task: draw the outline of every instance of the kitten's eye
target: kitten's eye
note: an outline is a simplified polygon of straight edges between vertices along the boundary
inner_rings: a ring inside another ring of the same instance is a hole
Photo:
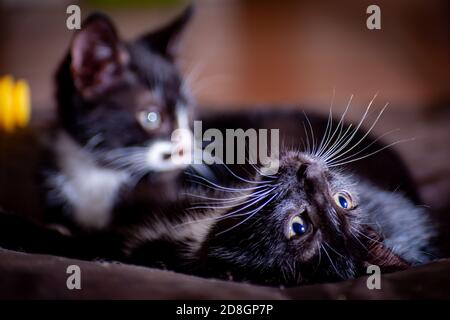
[[[159,128],[159,127],[161,123],[161,116],[159,112],[155,111],[139,111],[137,115],[138,120],[142,127],[146,130],[153,130]]]
[[[338,192],[333,196],[334,200],[337,205],[344,209],[349,210],[354,208],[354,205],[351,197],[349,193],[345,192]]]
[[[308,231],[309,225],[306,221],[299,216],[297,215],[298,216],[294,216],[290,219],[288,227],[287,238],[290,239],[296,236],[300,236],[304,234]]]

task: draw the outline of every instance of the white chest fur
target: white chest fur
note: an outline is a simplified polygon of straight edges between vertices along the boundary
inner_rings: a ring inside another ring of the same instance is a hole
[[[58,159],[59,172],[55,175],[49,178],[49,182],[60,200],[64,203],[72,206],[73,220],[82,227],[89,229],[100,229],[106,227],[111,220],[112,216],[112,211],[117,195],[118,189],[128,180],[128,175],[124,172],[100,167],[95,163],[90,154],[64,133],[59,134],[55,148]]]

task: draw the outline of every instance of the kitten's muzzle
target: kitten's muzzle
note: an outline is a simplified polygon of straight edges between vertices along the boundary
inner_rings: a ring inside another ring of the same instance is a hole
[[[171,142],[167,141],[160,141],[152,144],[149,148],[147,154],[147,163],[150,170],[158,172],[177,170],[182,169],[186,167],[190,164],[189,152],[186,148],[178,146],[174,146]]]
[[[305,192],[308,194],[312,194],[328,189],[326,174],[327,169],[322,166],[321,164],[317,163],[313,163],[303,162],[299,167],[296,173],[297,180],[303,184]]]

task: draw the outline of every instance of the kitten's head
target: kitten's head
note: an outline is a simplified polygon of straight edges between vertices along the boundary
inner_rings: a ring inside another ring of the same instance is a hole
[[[366,267],[370,264],[378,264],[383,271],[387,271],[405,268],[407,264],[382,245],[382,237],[361,222],[361,210],[365,210],[364,204],[360,202],[359,192],[364,192],[352,180],[350,176],[329,168],[322,160],[305,153],[295,152],[287,152],[281,156],[279,173],[269,177],[261,176],[248,188],[251,192],[244,201],[230,210],[227,217],[218,221],[208,236],[207,246],[201,252],[207,260],[206,266],[210,267],[209,272],[231,272],[235,278],[261,283],[290,285],[315,282],[334,281],[351,278],[366,272]]]
[[[189,100],[179,73],[175,66],[173,48],[177,37],[189,19],[192,9],[189,7],[176,19],[164,27],[129,42],[122,41],[109,18],[101,14],[93,14],[84,21],[82,28],[75,33],[68,55],[57,73],[57,94],[59,115],[63,128],[101,164],[115,168],[126,169],[134,173],[171,171],[182,168],[186,163],[182,161],[174,162],[171,157],[174,152],[179,156],[187,155],[191,138],[191,132],[189,126]],[[184,129],[177,131],[179,136],[171,137],[175,129]]]

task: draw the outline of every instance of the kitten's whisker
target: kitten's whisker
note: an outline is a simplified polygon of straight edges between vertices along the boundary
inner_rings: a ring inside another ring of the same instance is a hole
[[[352,132],[349,132],[351,129],[353,125],[351,123],[347,128],[345,132],[342,135],[342,129],[336,139],[336,140],[333,144],[322,157],[326,162],[327,163],[328,163],[328,159],[330,154],[334,153],[336,149],[340,148],[341,145],[351,136]],[[341,129],[343,128],[342,126]]]
[[[186,89],[186,87],[192,88],[195,83],[199,78],[200,73],[201,75],[201,71],[204,67],[204,63],[196,63],[192,65],[191,66],[184,77],[183,78],[183,85]]]
[[[211,203],[224,203],[240,201],[240,200],[250,198],[254,198],[269,190],[270,186],[268,184],[268,188],[259,190],[259,191],[251,193],[236,197],[226,198],[218,198],[203,196],[194,194],[186,193],[184,194],[193,197],[207,200],[211,200]]]
[[[324,240],[324,244],[329,248],[335,253],[341,257],[341,258],[346,259],[346,257],[337,251],[330,245],[325,241]]]
[[[343,159],[341,160],[343,160],[356,156],[361,153],[367,150],[368,149],[373,145],[379,141],[386,136],[395,132],[397,132],[401,130],[397,128],[392,130],[391,130],[381,135],[380,136],[365,147],[362,149]],[[331,165],[335,162],[338,162],[336,161],[332,161],[327,163],[329,164],[327,165]]]
[[[341,126],[343,126],[343,123],[345,116],[347,113],[353,99],[354,95],[352,94],[347,104],[346,108],[343,113],[338,123],[338,124],[330,137],[330,138],[325,145],[324,150],[327,150],[328,148],[329,143],[332,142],[335,135]],[[317,155],[323,158],[325,156],[322,154]]]
[[[235,189],[237,190],[230,191],[225,189],[217,188],[207,184],[200,182],[196,180],[191,179],[187,179],[187,181],[191,182],[209,189],[218,191],[226,193],[243,193],[243,191],[237,188]],[[279,184],[275,185],[272,186],[279,186]]]
[[[236,178],[241,181],[244,182],[252,184],[267,184],[267,182],[263,181],[255,181],[246,179],[238,175],[231,170],[226,164],[222,163],[221,163],[226,169],[229,172]]]
[[[246,156],[246,160],[249,165],[252,166],[252,167],[260,176],[269,178],[271,180],[275,180],[277,177],[278,171],[276,174],[272,175],[266,174],[261,171],[256,164],[251,163],[250,159]],[[249,154],[248,146],[247,144],[246,147]],[[246,172],[248,173],[247,169]]]
[[[351,234],[355,239],[363,248],[364,250],[368,250],[366,246],[363,244],[359,238],[356,233],[358,231],[355,227],[351,226],[350,229],[350,230],[355,232],[351,232]]]
[[[195,194],[189,193],[184,193],[182,194],[191,197],[218,202],[233,202],[235,201],[244,199],[251,196],[251,194],[244,195],[242,196],[227,198],[218,198],[203,196]]]
[[[235,192],[248,191],[260,189],[265,187],[265,185],[260,185],[255,187],[239,188],[235,188],[225,187],[217,184],[203,177],[196,174],[188,173],[190,172],[185,172],[185,174],[201,180],[213,186],[222,190],[226,190],[231,192]]]
[[[203,92],[206,89],[214,85],[214,81],[217,84],[224,84],[229,83],[232,81],[232,77],[230,75],[220,74],[216,74],[214,75],[210,75],[206,77],[204,77],[198,80],[194,83],[189,85],[190,89],[191,89],[193,94],[196,95]]]
[[[410,142],[415,140],[415,138],[411,138],[409,139],[404,139],[394,142],[375,151],[369,154],[358,158],[345,161],[347,158],[342,159],[341,158],[342,162],[335,163],[328,167],[333,167],[340,166],[357,161],[361,160],[376,154],[388,148],[398,144],[401,143]],[[352,156],[348,157],[351,158],[352,158]]]
[[[324,246],[322,244],[321,247],[324,251],[330,262],[337,275],[343,279],[346,278],[342,276],[342,275],[338,270],[334,264],[328,252]]]
[[[233,212],[227,214],[224,216],[229,216],[233,214],[241,211],[259,202],[262,198],[263,197],[269,194],[274,190],[276,189],[274,188],[267,190],[262,194],[257,197],[256,200],[250,199],[243,204],[246,204],[242,207],[233,211]],[[193,206],[195,207],[190,207],[188,210],[204,209],[211,208],[211,206]],[[224,209],[233,208],[237,206],[235,205],[231,205],[233,206],[214,206],[214,208],[219,209]]]
[[[126,158],[112,160],[108,161],[105,161],[106,164],[112,166],[116,169],[121,169],[135,166],[137,162],[138,163],[139,163],[141,159],[141,157],[131,157],[133,158],[129,158],[125,159]]]
[[[269,203],[276,197],[279,195],[275,194],[267,200],[264,204],[260,206],[256,209],[246,214],[250,215],[242,221],[235,225],[227,229],[216,234],[216,236],[217,236],[232,230],[233,229],[238,227],[254,216],[257,213]]]
[[[86,144],[83,148],[85,150],[89,152],[92,152],[95,147],[99,145],[103,140],[104,142],[104,138],[103,138],[101,133],[99,133],[90,138]]]
[[[312,154],[316,154],[317,153],[316,146],[316,140],[312,126],[311,122],[310,122],[309,118],[306,114],[304,110],[303,113],[308,123],[311,135],[312,141],[312,149],[310,153]]]
[[[301,147],[301,151],[307,152],[307,149],[303,139],[301,141],[300,139]],[[292,145],[290,149],[291,150],[293,150],[294,149]]]
[[[376,96],[376,94],[369,104],[362,118],[356,128],[351,132],[349,137],[345,136],[350,129],[352,125],[353,124],[350,124],[346,132],[342,138],[341,139],[339,134],[338,139],[337,138],[338,143],[335,143],[334,148],[326,152],[323,156],[324,157],[326,162],[330,161],[330,159],[332,159],[334,155],[338,154],[347,144],[351,142],[354,136],[364,121],[367,115],[372,103]],[[341,128],[342,130],[343,125],[343,123]]]
[[[309,154],[311,154],[311,150],[310,146],[309,137],[308,130],[307,132],[306,126],[304,122],[302,122],[302,123],[304,129],[306,141],[306,149],[305,151]]]
[[[141,164],[141,168],[136,168],[136,170],[132,172],[131,176],[130,174],[130,179],[128,182],[129,187],[134,188],[144,175],[148,173],[148,167],[142,168],[142,166]]]
[[[321,140],[321,142],[319,146],[319,149],[316,156],[319,156],[323,151],[324,145],[328,140],[328,136],[331,132],[332,128],[332,110],[334,102],[335,96],[335,88],[333,88],[333,94],[328,117],[327,122],[326,128]]]
[[[179,225],[178,226],[194,223],[208,221],[219,221],[224,220],[230,217],[233,217],[245,215],[248,213],[238,214],[234,214],[240,210],[235,210],[227,214],[215,217],[206,218],[198,220],[186,222]],[[266,194],[268,195],[262,195],[258,197],[256,201],[252,202],[253,203],[249,205],[253,205],[257,203],[266,198],[270,193]],[[217,206],[212,206],[210,207],[204,207],[204,209],[214,209],[214,210],[218,208]],[[235,204],[234,206],[226,207],[229,208],[235,208],[236,206]],[[246,208],[242,208],[240,209],[244,209]],[[188,210],[191,209],[190,207]]]
[[[242,216],[246,216],[252,213],[255,209],[249,212],[245,212],[237,214],[235,214],[229,217],[229,218],[233,218]],[[282,194],[275,194],[275,197],[269,200],[269,202],[266,202],[265,206],[266,205],[271,201],[273,200],[277,200],[280,196]],[[259,197],[260,200],[258,201],[260,202],[263,200],[267,199],[270,194],[269,192],[269,194]],[[225,218],[220,217],[219,220],[223,220]],[[253,226],[256,221],[251,225]]]
[[[383,244],[383,243],[377,240],[366,235],[362,232],[359,230],[355,230],[357,229],[353,230],[356,232],[360,235],[364,237],[370,241],[375,242],[373,243]]]
[[[377,94],[375,94],[371,101],[369,103],[361,119],[358,124],[354,129],[351,135],[347,140],[337,151],[332,153],[327,156],[327,162],[332,161],[334,156],[338,154],[341,151],[351,142],[361,126],[364,122],[374,101],[377,96]],[[388,105],[386,105],[380,113],[379,115],[372,126],[372,129],[376,122],[379,118],[386,107]],[[360,143],[363,139],[364,141],[365,136],[359,141]]]
[[[375,126],[379,120],[385,110],[388,106],[388,102],[382,109],[371,126],[366,132],[360,140],[354,144],[348,149],[342,153],[338,155],[333,158],[334,154],[327,160],[332,161],[337,160],[352,150],[362,142],[368,136]],[[344,149],[350,142],[353,138],[357,131],[361,125],[364,119],[363,117],[363,119],[355,130],[354,134],[353,135],[349,140],[338,152]]]
[[[322,158],[326,160],[328,156],[328,154],[332,152],[337,148],[338,148],[342,141],[345,139],[349,129],[348,127],[344,133],[343,134],[344,127],[344,123],[340,123],[336,129],[339,129],[339,132],[335,140],[331,142],[333,143],[332,144],[321,157]]]
[[[320,242],[316,241],[316,242],[318,249],[318,254],[319,256],[317,265],[314,271],[315,274],[320,266],[321,260],[321,247]]]

